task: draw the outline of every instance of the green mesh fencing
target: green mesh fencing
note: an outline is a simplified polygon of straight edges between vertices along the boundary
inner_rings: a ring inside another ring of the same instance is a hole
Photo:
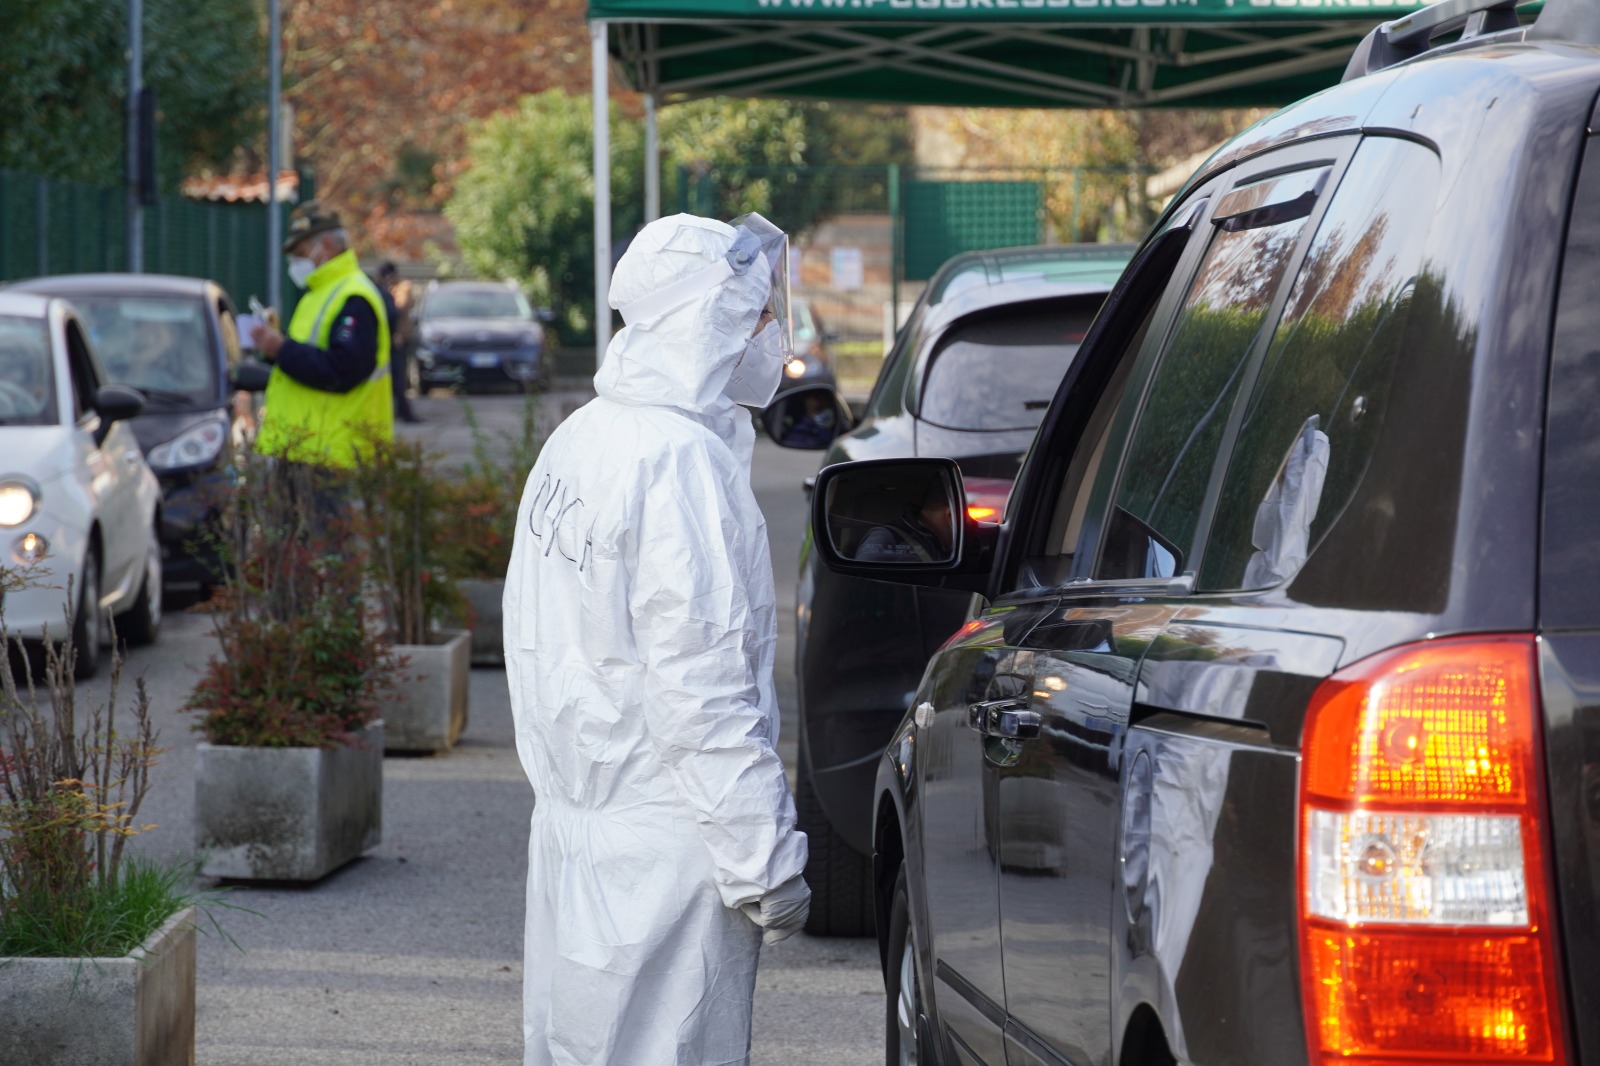
[[[1036,244],[1042,240],[1042,186],[1036,181],[934,181],[912,180],[903,185],[903,278],[911,280],[928,280],[947,259],[964,252]]]
[[[127,270],[125,197],[123,191],[39,178],[0,169],[0,283],[49,274],[113,272]],[[266,299],[265,205],[198,202],[171,195],[144,209],[144,268],[147,272],[211,278],[226,289],[237,305],[243,306],[251,296]],[[291,300],[294,289],[286,284],[284,292]]]

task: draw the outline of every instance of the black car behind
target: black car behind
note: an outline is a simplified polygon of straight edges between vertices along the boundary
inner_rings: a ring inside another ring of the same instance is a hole
[[[511,283],[448,280],[429,283],[417,311],[420,340],[414,364],[417,388],[456,387],[465,390],[507,388],[530,389],[547,383],[544,324],[521,292]]]
[[[956,457],[965,475],[968,512],[986,522],[998,522],[1022,458],[1046,407],[1102,301],[1128,260],[1131,245],[1067,245],[1010,249],[957,256],[933,277],[886,358],[860,425],[830,446],[822,465],[856,459],[904,456]],[[800,565],[797,636],[800,739],[797,802],[812,853],[807,875],[814,892],[809,929],[816,934],[869,935],[873,929],[870,894],[871,790],[877,759],[902,716],[930,653],[962,623],[969,596],[841,577],[820,566],[813,552],[805,550]]]
[[[147,397],[144,411],[129,422],[163,490],[161,532],[164,584],[207,587],[220,577],[217,536],[222,505],[229,488],[236,435],[229,372],[241,359],[232,303],[223,288],[206,279],[148,274],[91,274],[40,277],[8,286],[16,290],[67,298],[81,315],[111,383],[135,387]]]

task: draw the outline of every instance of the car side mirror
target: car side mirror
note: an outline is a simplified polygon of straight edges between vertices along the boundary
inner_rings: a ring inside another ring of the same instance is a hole
[[[812,525],[820,558],[830,570],[851,576],[972,591],[986,590],[1000,527],[977,523],[967,515],[963,482],[956,462],[946,458],[906,458],[843,463],[828,467],[819,473],[812,501]]]
[[[98,389],[95,395],[93,407],[105,425],[134,418],[143,412],[146,401],[144,395],[134,388],[118,385],[106,385]]]
[[[230,372],[230,383],[234,389],[250,392],[263,392],[267,387],[273,368],[265,363],[253,360],[246,360],[233,367]]]
[[[854,420],[851,411],[834,389],[825,385],[799,387],[782,393],[762,411],[760,418],[767,435],[779,446],[803,450],[821,450],[826,448],[838,437],[853,428]]]
[[[556,315],[553,309],[548,307],[541,307],[536,310],[536,315],[539,321],[547,324],[556,321]]]

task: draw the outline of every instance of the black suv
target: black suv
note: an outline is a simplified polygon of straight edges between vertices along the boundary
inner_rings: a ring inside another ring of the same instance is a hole
[[[815,387],[782,394],[766,415],[774,441],[788,447],[827,447],[822,465],[871,458],[938,455],[959,461],[969,515],[997,523],[1025,452],[1059,382],[1072,363],[1090,323],[1134,251],[1133,245],[1024,246],[962,254],[942,265],[917,301],[884,362],[860,424],[830,443],[823,434],[784,432],[785,422],[804,427],[806,412],[840,407],[838,399]],[[931,654],[963,622],[971,596],[840,577],[819,565],[808,541],[802,550],[797,590],[796,667],[800,743],[796,785],[797,817],[811,844],[806,876],[813,893],[807,931],[817,935],[870,936],[874,927],[871,866],[873,785],[876,767]]]
[[[948,459],[895,459],[832,466],[819,475],[813,520],[823,561],[841,574],[979,593],[969,623],[934,656],[878,771],[874,849],[891,1064],[1600,1062],[1600,477],[1600,58],[1600,3],[1553,0],[1526,29],[1511,5],[1441,4],[1380,28],[1360,48],[1342,85],[1271,117],[1221,150],[1175,199],[1112,293],[1048,410],[999,528],[963,520],[961,475]],[[947,516],[920,540],[897,518],[934,500]]]

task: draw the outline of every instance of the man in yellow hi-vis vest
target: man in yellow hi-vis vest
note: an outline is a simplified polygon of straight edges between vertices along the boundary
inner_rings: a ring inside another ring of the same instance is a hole
[[[259,452],[336,471],[353,469],[370,451],[373,443],[393,440],[393,414],[389,383],[391,339],[382,297],[360,267],[338,215],[311,200],[292,211],[284,246],[291,278],[306,290],[296,308],[286,337],[270,326],[257,327],[252,336],[263,358],[275,365],[265,395],[265,415],[256,441]]]

